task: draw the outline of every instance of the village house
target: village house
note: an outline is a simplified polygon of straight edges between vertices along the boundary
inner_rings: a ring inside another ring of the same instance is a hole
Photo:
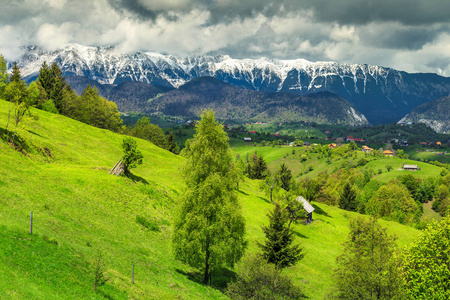
[[[383,153],[384,155],[389,157],[394,155],[394,153],[393,152],[389,150],[387,150],[383,151]]]
[[[368,147],[369,146],[364,145],[363,147],[362,145],[361,151],[368,153],[371,153],[369,152],[373,151],[373,149]]]
[[[251,137],[244,137],[243,140],[245,142],[251,142],[252,141]]]

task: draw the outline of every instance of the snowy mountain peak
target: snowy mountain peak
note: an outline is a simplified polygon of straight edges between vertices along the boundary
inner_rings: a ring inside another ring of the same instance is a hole
[[[152,52],[139,52],[132,54],[121,54],[113,47],[93,47],[71,44],[60,50],[54,51],[44,51],[36,47],[29,47],[19,63],[26,81],[32,80],[36,77],[43,62],[50,63],[57,62],[65,75],[75,75],[87,77],[103,84],[117,85],[127,81],[137,81],[169,87],[178,87],[196,77],[211,76],[235,86],[242,88],[266,92],[283,92],[299,94],[306,94],[325,91],[331,91],[346,99],[365,115],[372,124],[391,122],[397,121],[413,108],[421,104],[450,94],[450,79],[433,74],[412,74],[378,66],[352,64],[342,64],[324,61],[312,62],[303,59],[281,60],[264,58],[254,59],[236,59],[226,55],[200,55],[188,57],[180,57]]]

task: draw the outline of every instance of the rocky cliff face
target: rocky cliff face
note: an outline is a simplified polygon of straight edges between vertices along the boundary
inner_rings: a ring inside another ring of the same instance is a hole
[[[284,92],[302,95],[326,91],[332,92],[349,101],[353,106],[364,114],[372,124],[395,122],[414,108],[424,103],[450,95],[450,78],[439,76],[435,74],[412,74],[378,66],[337,64],[332,62],[311,62],[301,59],[293,60],[247,59],[234,59],[228,56],[211,56],[207,55],[183,58],[151,52],[141,52],[130,55],[118,54],[113,47],[89,47],[78,45],[68,45],[63,49],[52,52],[45,52],[35,47],[29,47],[19,64],[26,79],[31,80],[37,76],[40,67],[44,60],[48,63],[57,62],[61,67],[65,75],[85,76],[102,84],[117,85],[130,80],[168,87],[178,87],[195,78],[206,76],[211,76],[240,88],[265,92]]]
[[[430,102],[423,104],[419,106],[413,110],[399,121],[399,123],[411,122],[416,123],[423,123],[432,128],[439,133],[443,133],[450,134],[450,97],[443,97],[443,98]]]

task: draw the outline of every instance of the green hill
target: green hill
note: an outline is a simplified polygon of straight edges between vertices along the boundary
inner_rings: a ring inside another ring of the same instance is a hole
[[[175,260],[171,250],[171,238],[173,214],[184,187],[181,171],[184,160],[143,140],[136,140],[144,156],[144,164],[133,170],[133,179],[108,175],[109,171],[122,155],[121,144],[124,136],[86,125],[62,116],[32,109],[33,116],[24,121],[18,133],[26,141],[29,150],[26,155],[15,150],[0,140],[0,299],[226,299],[221,290],[233,276],[232,271],[214,275],[212,288],[202,285],[199,273]],[[309,226],[298,224],[294,227],[306,254],[305,258],[296,266],[287,271],[311,299],[324,299],[329,291],[336,256],[342,249],[341,245],[348,231],[348,220],[358,214],[317,203],[314,215],[315,222]],[[239,196],[247,223],[248,253],[257,251],[256,240],[263,241],[261,226],[267,222],[266,212],[272,207],[258,187],[259,181],[246,180],[241,186]],[[380,221],[389,231],[398,235],[400,247],[409,244],[420,231],[392,222]],[[93,264],[100,252],[103,256],[109,281],[96,294],[93,290]],[[0,100],[0,129],[6,126],[10,103]],[[33,235],[29,234],[30,211],[33,211]],[[131,284],[132,265],[135,264],[135,285]],[[144,218],[146,222],[136,222],[136,216]],[[273,161],[280,158],[277,154],[272,154]]]

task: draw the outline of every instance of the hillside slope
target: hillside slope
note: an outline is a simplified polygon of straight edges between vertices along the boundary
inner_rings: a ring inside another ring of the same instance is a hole
[[[142,140],[137,140],[139,149],[144,153],[144,164],[133,170],[133,179],[108,175],[108,171],[122,155],[121,144],[123,136],[93,127],[56,115],[33,109],[33,117],[25,121],[19,133],[28,143],[31,149],[28,155],[22,155],[0,140],[0,249],[0,293],[1,299],[226,299],[220,290],[233,275],[228,272],[214,276],[214,288],[201,285],[198,272],[176,261],[171,252],[170,240],[174,213],[184,185],[180,171],[184,163],[183,159]],[[287,271],[312,299],[324,299],[329,291],[335,258],[348,231],[348,219],[357,215],[322,204],[316,204],[315,222],[311,226],[295,225],[299,241],[304,247],[306,256],[297,266]],[[248,253],[257,252],[256,241],[264,238],[260,227],[267,222],[266,214],[271,205],[259,189],[259,181],[246,180],[241,186],[239,197],[247,223]],[[109,281],[97,294],[93,292],[92,265],[100,252],[103,256]],[[419,231],[394,222],[380,222],[399,237],[399,245],[404,246],[413,240]],[[4,129],[10,103],[0,100],[0,127]],[[136,222],[136,216],[141,216],[159,227],[160,231],[149,230]],[[30,211],[33,211],[33,235],[29,234]],[[135,285],[131,284],[132,265],[135,264]]]
[[[406,122],[423,123],[432,128],[437,132],[440,133],[450,134],[450,96],[444,97],[437,100],[426,103],[419,106],[413,110],[400,120],[399,123]]]

